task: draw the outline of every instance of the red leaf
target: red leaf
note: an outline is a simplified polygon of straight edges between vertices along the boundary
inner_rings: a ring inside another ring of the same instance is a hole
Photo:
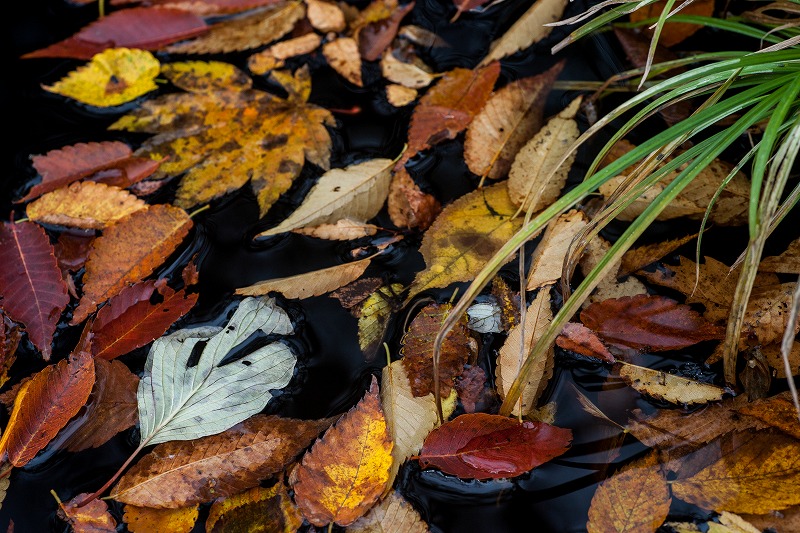
[[[63,273],[71,272],[75,272],[83,267],[89,253],[94,236],[93,234],[82,234],[62,233],[54,247],[54,251],[59,267]]]
[[[115,165],[114,169],[112,168],[100,171],[92,175],[89,179],[109,185],[126,188],[151,176],[158,168],[163,160],[155,160],[144,157],[131,157]]]
[[[515,419],[481,413],[462,415],[431,432],[425,440],[419,459],[423,468],[434,466],[445,472],[462,478],[495,479],[520,475],[564,453],[572,440],[572,430],[552,426],[541,422],[519,422]]]
[[[90,24],[71,37],[42,49],[23,55],[22,58],[53,57],[62,57],[80,59],[90,59],[96,54],[109,48],[118,47],[136,48],[148,50],[156,50],[165,45],[199,35],[206,32],[209,26],[196,14],[177,9],[155,7],[151,8],[138,7],[114,12]]]
[[[164,334],[169,327],[192,308],[197,300],[198,294],[185,295],[185,290],[176,292],[165,284],[159,291],[164,301],[154,305],[149,302],[156,286],[156,282],[148,281],[127,287],[118,295],[113,298],[98,312],[95,320],[91,326],[94,336],[91,346],[91,352],[96,357],[110,360],[125,354],[154,340]]]
[[[562,348],[589,357],[612,363],[616,361],[614,357],[594,332],[582,324],[574,322],[569,322],[564,327],[561,333],[556,339],[556,344]]]
[[[86,493],[82,493],[72,498],[70,501],[60,504],[58,512],[58,517],[70,524],[74,533],[112,533],[116,531],[117,524],[109,512],[107,504],[103,501],[95,498],[86,505],[82,507],[78,507],[77,503],[82,501],[90,494]]]
[[[725,328],[711,324],[689,306],[661,296],[638,295],[631,297],[626,297],[606,300],[592,304],[581,312],[581,319],[584,324],[599,334],[606,342],[620,346],[653,351],[662,351],[683,348],[703,341],[719,339],[724,335]]]
[[[391,43],[398,31],[399,25],[402,20],[413,8],[415,3],[411,1],[410,3],[400,6],[386,19],[374,22],[367,25],[360,29],[358,33],[358,41],[359,53],[364,60],[369,61],[373,61],[377,60]]]
[[[53,335],[61,314],[69,301],[67,290],[48,238],[43,229],[32,222],[4,224],[0,228],[0,256],[3,260],[3,265],[0,269],[0,295],[2,295],[2,308],[11,319],[24,324],[32,343],[41,351],[45,360],[49,360]]]
[[[462,13],[473,9],[480,6],[486,2],[486,0],[454,0],[454,4],[457,9],[457,13],[453,20],[454,21]]]

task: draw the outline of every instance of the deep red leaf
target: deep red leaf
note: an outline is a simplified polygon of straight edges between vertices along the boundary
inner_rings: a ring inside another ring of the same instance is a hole
[[[158,168],[162,161],[143,157],[131,157],[115,165],[116,166],[112,168],[100,171],[90,176],[89,179],[109,185],[126,188],[151,176]]]
[[[75,272],[83,267],[91,248],[91,244],[94,239],[94,234],[65,233],[60,235],[54,247],[54,253],[60,269],[64,272]]]
[[[0,292],[2,308],[11,319],[24,325],[31,341],[42,353],[45,360],[49,360],[53,335],[61,314],[69,301],[66,286],[54,255],[53,247],[43,229],[32,222],[3,224],[0,228],[0,253],[3,263],[0,273]]]
[[[556,344],[562,348],[589,357],[612,363],[616,361],[614,357],[594,332],[582,324],[574,322],[569,322],[564,327],[561,333],[556,339]]]
[[[398,32],[399,25],[402,20],[413,8],[415,3],[411,1],[410,3],[400,6],[386,19],[371,23],[360,29],[358,33],[358,39],[359,53],[364,60],[369,61],[373,61],[377,60],[391,43]]]
[[[423,468],[433,466],[445,472],[462,478],[493,479],[517,476],[562,454],[567,450],[572,439],[572,431],[539,422],[519,422],[515,419],[482,413],[463,414],[431,432],[426,439],[418,460]]]
[[[90,59],[96,54],[110,48],[119,47],[136,48],[148,50],[156,50],[168,44],[199,35],[207,31],[208,26],[198,15],[178,9],[155,7],[138,7],[116,11],[90,24],[71,37],[42,49],[24,55],[23,58],[51,57],[62,57],[80,59]]]
[[[606,342],[620,346],[652,351],[662,351],[683,348],[703,341],[719,339],[724,335],[725,328],[711,324],[689,306],[662,296],[638,295],[631,297],[626,297],[606,300],[592,304],[581,312],[581,320],[585,325],[599,334]]]

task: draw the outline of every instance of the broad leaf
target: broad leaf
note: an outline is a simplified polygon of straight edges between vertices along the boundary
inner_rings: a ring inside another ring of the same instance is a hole
[[[262,281],[249,286],[237,289],[235,294],[251,296],[265,295],[271,292],[278,292],[291,299],[303,299],[328,293],[356,280],[361,276],[370,264],[371,259],[368,258],[352,262],[293,276]]]
[[[517,19],[515,23],[507,30],[505,34],[493,42],[487,55],[480,64],[485,65],[492,61],[496,61],[520,51],[545,38],[551,33],[552,27],[544,25],[559,21],[567,4],[567,0],[540,0],[533,3],[529,9]]]
[[[256,487],[245,492],[226,498],[216,500],[211,506],[206,523],[206,531],[222,533],[229,532],[256,532],[293,533],[300,529],[303,522],[302,516],[288,494],[285,486],[281,481],[267,489]]]
[[[322,43],[322,37],[314,32],[290,39],[283,40],[274,44],[263,51],[251,55],[248,61],[248,68],[253,74],[262,75],[267,73],[272,70],[280,68],[285,65],[285,60],[298,56],[314,52]]]
[[[784,252],[777,256],[769,256],[762,259],[759,265],[759,271],[766,272],[771,272],[791,274],[800,274],[800,239],[796,239],[790,243]]]
[[[752,417],[761,421],[765,424],[780,430],[792,437],[800,440],[800,422],[798,419],[797,413],[789,393],[785,392],[771,397],[757,400],[751,403],[745,404],[739,407],[738,413]]]
[[[199,515],[199,509],[197,505],[173,509],[168,509],[141,507],[126,504],[123,519],[130,533],[148,533],[156,531],[160,533],[188,533],[192,530]]]
[[[375,0],[360,13],[358,18],[351,25],[354,36],[357,40],[359,53],[365,61],[376,61],[392,42],[398,31],[399,25],[403,18],[412,11],[415,5],[413,1],[400,5],[397,0]]]
[[[50,224],[87,229],[103,229],[129,214],[148,208],[144,201],[117,187],[87,181],[79,183],[74,183],[68,187],[49,192],[27,206],[26,211],[27,217],[39,223]]]
[[[564,349],[589,357],[595,358],[605,362],[614,363],[615,359],[608,349],[594,332],[582,324],[574,322],[569,322],[564,327],[561,333],[556,339],[556,345]]]
[[[441,205],[435,197],[422,191],[409,175],[404,167],[396,171],[390,185],[390,191],[388,201],[388,212],[393,223],[397,226],[403,228],[417,228],[421,231],[427,230],[441,210]]]
[[[641,393],[663,401],[685,405],[701,404],[721,400],[727,390],[716,386],[680,376],[631,364],[624,364],[620,370],[620,376],[632,387]]]
[[[177,87],[186,91],[199,94],[209,94],[222,90],[244,90],[252,88],[252,79],[232,64],[216,61],[186,61],[182,62],[167,63],[161,66],[161,74]]]
[[[386,86],[386,94],[387,100],[392,106],[400,108],[400,107],[404,107],[415,101],[418,95],[418,90],[395,84],[390,84]]]
[[[332,32],[340,32],[344,30],[346,26],[346,22],[344,13],[335,3],[322,0],[306,0],[307,10],[307,16],[312,27],[323,33]]]
[[[147,0],[147,4],[156,6],[173,7],[198,14],[203,16],[238,13],[244,11],[275,3],[280,0],[194,0],[188,3],[183,0]],[[110,0],[110,4],[114,6],[118,6],[137,3],[141,0]]]
[[[421,89],[431,84],[435,78],[431,72],[429,67],[414,55],[407,54],[405,49],[394,49],[384,54],[381,60],[381,70],[383,75],[387,80],[408,88],[417,89]]]

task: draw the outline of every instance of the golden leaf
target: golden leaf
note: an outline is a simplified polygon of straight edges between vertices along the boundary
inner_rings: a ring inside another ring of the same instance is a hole
[[[322,0],[306,0],[307,8],[307,17],[312,27],[324,33],[331,32],[342,32],[346,27],[346,23],[345,16],[340,7],[333,3]]]
[[[160,509],[126,505],[123,520],[127,525],[128,530],[133,533],[148,533],[157,531],[161,533],[188,533],[192,531],[199,514],[199,509],[197,505],[172,509]]]
[[[231,64],[217,61],[188,61],[186,62],[175,62],[162,65],[161,72],[173,85],[189,92],[204,94],[210,94],[216,91],[239,90],[251,89],[252,80],[242,71]]]
[[[620,375],[629,385],[641,393],[646,394],[659,400],[686,405],[701,404],[721,400],[726,391],[720,387],[660,371],[626,363],[622,363]]]
[[[386,331],[391,313],[399,307],[397,296],[403,289],[402,284],[392,284],[378,289],[365,299],[360,308],[358,323],[358,331],[359,345],[368,360],[374,358],[375,354]]]
[[[736,411],[740,414],[749,416],[761,421],[770,426],[780,430],[796,439],[800,439],[800,422],[794,405],[791,396],[787,391],[768,398],[763,398],[743,405]]]
[[[410,88],[396,84],[390,84],[386,86],[386,93],[388,102],[395,107],[403,107],[413,102],[417,97],[418,93],[416,89]]]
[[[102,107],[116,106],[133,100],[157,88],[154,80],[159,73],[160,63],[149,51],[123,48],[112,48],[95,55],[88,64],[72,72],[52,86],[42,86],[45,90],[68,97],[93,106]]]
[[[347,529],[352,533],[394,533],[398,532],[409,533],[426,533],[430,530],[418,513],[397,491],[392,492],[377,505],[372,508],[366,515],[360,518]]]
[[[492,61],[501,59],[522,50],[543,39],[550,34],[552,28],[543,24],[555,22],[559,20],[567,4],[567,0],[540,0],[535,2],[526,12],[522,14],[512,26],[508,29],[504,35],[493,42],[486,57],[481,61],[480,65],[486,65]]]
[[[267,280],[242,288],[236,289],[236,294],[251,296],[265,295],[271,292],[280,292],[286,297],[292,299],[303,299],[324,294],[337,289],[359,278],[370,264],[372,259],[367,258],[360,260],[302,274],[281,278]]]
[[[303,522],[302,516],[288,495],[285,486],[281,481],[268,489],[257,487],[236,495],[216,501],[212,504],[206,524],[206,530],[210,533],[262,532],[267,533],[294,533],[299,529]]]
[[[362,67],[361,56],[359,55],[358,44],[355,39],[348,37],[342,37],[323,45],[322,50],[323,54],[331,67],[349,82],[359,87],[363,87],[361,69]]]
[[[588,221],[584,213],[575,209],[561,215],[549,224],[531,259],[531,263],[527,281],[527,290],[533,290],[560,281],[565,257],[573,238],[587,225]]]

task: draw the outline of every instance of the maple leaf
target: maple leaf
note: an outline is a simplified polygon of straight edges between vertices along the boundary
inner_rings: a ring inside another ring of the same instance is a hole
[[[261,91],[234,89],[195,93],[168,94],[146,102],[141,108],[113,123],[111,129],[156,133],[155,137],[145,141],[136,154],[153,158],[170,158],[160,168],[155,177],[162,178],[185,173],[177,193],[176,204],[185,208],[206,202],[238,189],[249,181],[256,194],[263,215],[299,174],[305,160],[327,170],[330,159],[331,140],[325,125],[333,126],[335,122],[330,112],[307,102],[311,87],[308,69],[303,67],[292,76],[284,72],[273,72],[272,76],[287,90],[289,97],[285,100]]]
[[[126,504],[123,519],[131,533],[148,533],[156,531],[163,533],[185,533],[192,530],[199,515],[199,506],[191,506],[174,509],[167,509],[140,507]]]
[[[212,504],[206,523],[206,531],[249,531],[280,532],[289,533],[297,531],[301,527],[303,520],[299,511],[289,496],[283,483],[279,482],[268,489],[256,487],[245,492],[223,499],[219,499]]]

